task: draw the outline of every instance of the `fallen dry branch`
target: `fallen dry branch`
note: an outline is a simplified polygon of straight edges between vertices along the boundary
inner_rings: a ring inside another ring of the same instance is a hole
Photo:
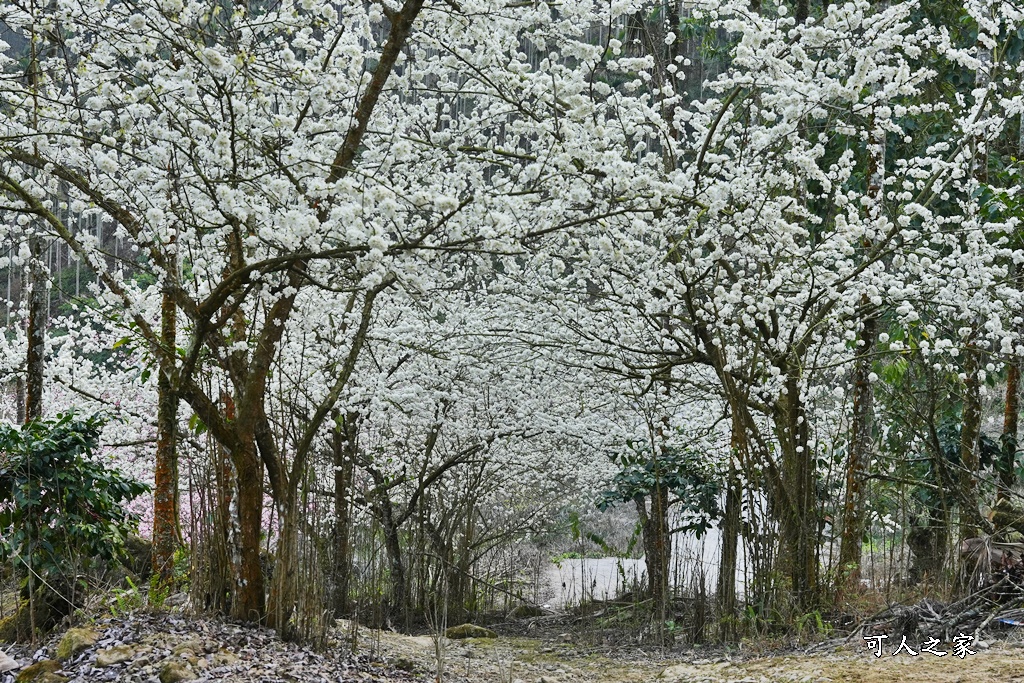
[[[913,605],[893,605],[867,619],[851,634],[851,638],[861,635],[867,636],[884,634],[898,638],[905,635],[909,639],[935,638],[946,643],[959,634],[970,634],[978,638],[984,631],[1006,626],[1024,626],[1024,565],[1018,564],[1000,569],[986,576],[981,587],[961,600],[948,604],[926,598]]]

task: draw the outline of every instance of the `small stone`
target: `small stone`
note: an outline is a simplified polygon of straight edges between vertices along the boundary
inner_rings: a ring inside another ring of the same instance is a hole
[[[204,646],[202,642],[198,640],[186,640],[172,648],[172,654],[176,655],[180,655],[185,653],[189,653],[193,655],[201,653],[204,651]]]
[[[466,623],[461,625],[451,627],[445,630],[445,637],[452,639],[481,638],[497,638],[497,634],[493,631],[489,629],[471,624]]]
[[[188,594],[181,592],[175,593],[167,597],[164,601],[164,606],[169,607],[177,607],[185,605],[188,601]]]
[[[97,652],[95,664],[99,667],[108,667],[125,662],[133,658],[135,654],[135,650],[131,647],[127,645],[117,645]]]
[[[58,661],[52,660],[44,660],[24,668],[15,679],[17,683],[37,683],[43,675],[61,670],[61,665]]]
[[[233,665],[239,661],[239,657],[233,653],[227,650],[219,650],[212,655],[211,666],[215,668]]]
[[[161,666],[159,677],[160,683],[179,683],[180,681],[193,680],[196,676],[188,665],[188,664],[182,661],[177,661],[171,660],[166,662]]]
[[[691,680],[693,677],[695,672],[693,667],[685,664],[679,664],[667,668],[661,673],[661,678],[671,680]]]
[[[72,628],[67,631],[59,643],[56,649],[56,657],[60,660],[66,660],[85,649],[96,644],[99,638],[99,634],[95,631],[91,629],[81,628]]]

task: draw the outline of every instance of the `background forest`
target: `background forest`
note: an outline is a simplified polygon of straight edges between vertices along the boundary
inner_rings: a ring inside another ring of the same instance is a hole
[[[152,596],[186,590],[194,607],[276,627],[285,637],[319,640],[338,616],[409,630],[545,604],[540,585],[554,555],[645,557],[645,577],[632,594],[628,621],[646,639],[726,640],[852,619],[897,596],[954,596],[970,589],[961,542],[1014,543],[1024,530],[1018,441],[1024,252],[1020,171],[1024,142],[1024,6],[1002,0],[819,3],[453,0],[357,1],[293,0],[6,0],[0,7],[0,269],[2,418],[15,425],[0,436],[0,547],[27,599],[55,603],[47,590],[73,595],[97,576],[96,558],[117,554],[136,513],[152,546]]]

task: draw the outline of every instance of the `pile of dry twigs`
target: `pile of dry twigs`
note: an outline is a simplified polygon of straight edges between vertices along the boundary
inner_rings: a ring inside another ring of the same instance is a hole
[[[1021,544],[996,544],[990,543],[970,545],[965,542],[965,554],[982,557],[987,561],[985,566],[974,573],[973,584],[975,588],[968,596],[949,604],[928,598],[912,605],[893,605],[863,621],[854,634],[875,635],[883,633],[910,638],[935,638],[948,643],[954,635],[971,634],[978,638],[984,631],[999,628],[1024,626],[1024,564],[1019,555],[1001,547]]]

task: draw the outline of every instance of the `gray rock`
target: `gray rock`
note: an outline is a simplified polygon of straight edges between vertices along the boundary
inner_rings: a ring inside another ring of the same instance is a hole
[[[57,646],[56,651],[56,657],[60,660],[66,660],[81,651],[96,644],[99,638],[99,634],[95,630],[84,628],[72,628],[67,631]]]
[[[5,672],[14,670],[20,668],[18,662],[5,653],[0,651],[0,672]]]
[[[136,652],[131,646],[125,645],[118,645],[97,652],[95,663],[97,667],[107,667],[116,665],[130,660],[135,656]]]

